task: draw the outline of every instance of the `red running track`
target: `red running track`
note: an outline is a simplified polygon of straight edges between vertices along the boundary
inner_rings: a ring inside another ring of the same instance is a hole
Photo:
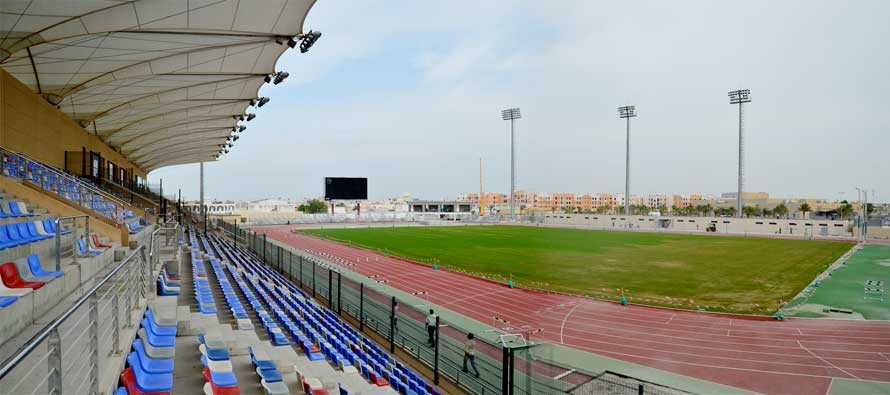
[[[348,268],[365,276],[376,275],[386,280],[387,284],[407,292],[427,292],[431,302],[485,323],[492,323],[492,317],[503,317],[515,327],[527,326],[544,330],[534,338],[564,345],[596,354],[722,384],[767,394],[826,394],[833,378],[880,381],[890,381],[890,322],[812,319],[789,319],[778,321],[769,318],[724,315],[625,305],[575,296],[521,289],[510,289],[500,284],[454,272],[439,270],[326,240],[290,232],[293,226],[254,228],[276,240],[325,258],[353,262]]]

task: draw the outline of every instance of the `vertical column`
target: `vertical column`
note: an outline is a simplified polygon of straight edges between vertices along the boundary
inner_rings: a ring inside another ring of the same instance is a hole
[[[47,360],[48,366],[47,393],[52,394],[62,394],[62,347],[61,340],[58,328],[54,328],[50,333],[48,337],[49,354]]]
[[[434,384],[439,386],[439,341],[440,319],[437,314],[435,322],[435,334],[434,341],[435,339],[434,360]]]
[[[199,207],[199,218],[205,218],[205,207],[204,184],[204,162],[200,162],[200,173],[199,180],[200,178],[199,187],[199,200],[200,198]],[[206,227],[206,221],[205,224]]]
[[[99,353],[98,346],[99,342],[98,317],[98,295],[94,292],[89,298],[89,321],[90,343],[90,354],[89,358],[90,362],[90,383],[91,393],[97,394],[99,385]]]
[[[363,311],[364,299],[364,282],[360,283],[360,291],[359,310],[360,332],[364,332],[364,315]]]
[[[395,342],[395,335],[394,335],[396,323],[396,300],[394,296],[392,296],[391,299],[390,324],[389,338],[390,344],[390,353],[394,353],[395,345],[394,340]]]

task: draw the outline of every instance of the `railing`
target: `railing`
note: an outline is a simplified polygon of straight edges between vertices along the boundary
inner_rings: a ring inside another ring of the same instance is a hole
[[[112,376],[119,374],[119,366],[110,366],[106,357],[110,355],[121,355],[130,348],[121,346],[121,331],[125,328],[133,328],[144,307],[147,285],[152,282],[151,273],[146,266],[145,247],[141,245],[100,280],[63,313],[40,331],[0,365],[0,392],[12,394],[33,393],[45,393],[59,395],[66,393],[74,394],[99,393],[100,382],[113,382]]]
[[[3,173],[8,176],[26,179],[33,182],[42,188],[50,191],[81,206],[94,211],[108,211],[106,210],[97,210],[92,196],[98,196],[105,200],[97,201],[101,203],[106,202],[114,206],[114,213],[110,217],[117,223],[123,223],[124,210],[127,203],[115,196],[91,184],[51,166],[46,165],[30,156],[0,146],[0,153],[3,157]],[[45,180],[34,180],[35,175],[27,175],[33,170],[29,168],[19,168],[20,164],[15,158],[24,159],[45,172],[65,181],[74,183],[80,190],[74,191],[62,189],[61,185],[57,185]],[[10,172],[12,164],[15,168],[14,173]],[[76,199],[72,198],[72,194],[77,194]],[[89,200],[83,200],[86,194]],[[19,175],[18,172],[24,172],[24,175]]]
[[[89,222],[90,216],[85,214],[84,215],[66,216],[56,218],[54,222],[56,232],[55,236],[56,244],[56,256],[55,260],[56,266],[56,271],[61,271],[61,222],[67,220],[72,220],[75,224],[74,231],[73,229],[74,235],[73,249],[75,257],[77,255],[76,250],[77,235],[76,234],[76,219],[81,218],[85,218],[85,238],[84,240],[87,247],[89,246],[89,241],[90,233]]]
[[[164,240],[165,246],[175,245],[176,242],[182,237],[184,228],[179,225],[180,224],[174,223],[175,226],[169,227],[158,227],[151,233],[149,245],[150,246],[149,257],[150,268],[153,271],[157,269],[160,263],[160,256],[159,252],[160,248],[160,242],[161,238],[156,238],[156,235],[163,231],[165,234]]]

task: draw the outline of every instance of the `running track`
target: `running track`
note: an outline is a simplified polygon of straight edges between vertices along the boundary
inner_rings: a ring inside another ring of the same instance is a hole
[[[801,319],[778,321],[772,319],[711,314],[637,306],[622,307],[618,304],[568,295],[521,289],[509,289],[502,285],[462,274],[439,270],[313,237],[290,232],[293,226],[253,228],[260,233],[267,233],[271,238],[327,259],[334,257],[358,263],[348,268],[363,275],[379,275],[389,285],[407,292],[426,291],[431,302],[485,323],[491,323],[494,316],[502,317],[516,327],[527,326],[544,329],[536,338],[600,355],[757,392],[772,394],[826,394],[833,378],[841,378],[890,382],[890,322]]]

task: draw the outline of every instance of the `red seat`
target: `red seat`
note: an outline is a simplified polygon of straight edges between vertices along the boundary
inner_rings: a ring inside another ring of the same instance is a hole
[[[24,288],[39,289],[46,283],[40,282],[28,282],[21,279],[15,267],[14,263],[8,262],[0,265],[0,276],[6,287],[13,288]]]
[[[210,372],[209,368],[205,367],[202,371],[202,374],[206,382],[209,382],[211,385],[213,395],[240,395],[240,388],[237,386],[218,386],[213,383]]]
[[[132,369],[128,367],[124,370],[120,376],[120,380],[122,385],[126,388],[128,395],[170,395],[170,392],[143,392],[138,389]]]
[[[97,235],[95,234],[90,235],[92,236],[93,244],[97,247],[105,249],[111,248],[113,246],[109,245],[106,245],[101,243]]]

